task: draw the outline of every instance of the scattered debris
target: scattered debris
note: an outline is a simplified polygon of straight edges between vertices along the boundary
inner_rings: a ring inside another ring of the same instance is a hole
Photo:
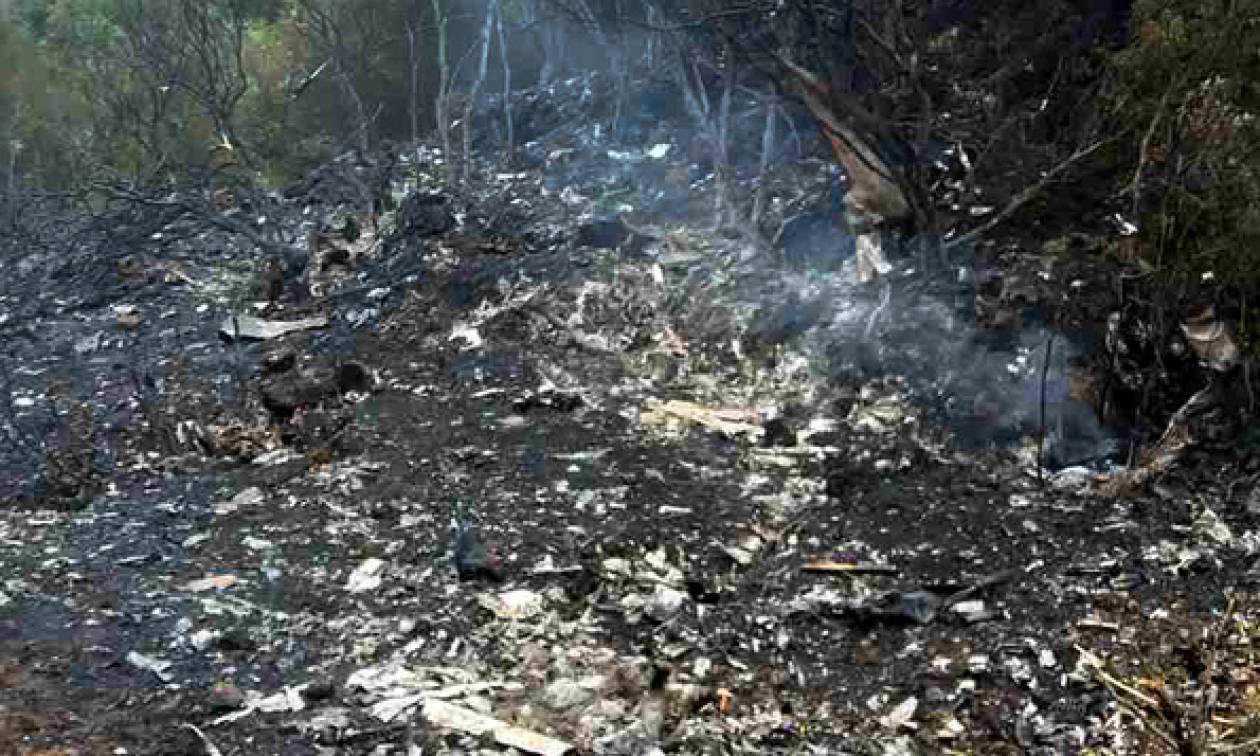
[[[661,402],[647,402],[640,414],[640,423],[646,427],[679,430],[690,424],[696,424],[729,436],[743,436],[756,437],[762,433],[762,429],[755,421],[755,417],[747,410],[731,408],[711,408],[680,400],[668,400]]]
[[[455,706],[439,700],[425,700],[423,712],[426,723],[434,727],[462,732],[477,736],[488,734],[500,745],[528,753],[546,756],[560,756],[571,751],[572,747],[565,742],[521,728],[462,707]]]
[[[9,413],[0,419],[0,494],[15,503],[0,521],[0,636],[23,647],[0,671],[0,725],[38,704],[76,733],[169,708],[157,722],[193,720],[169,752],[430,752],[439,733],[449,750],[549,753],[976,751],[1159,753],[1176,717],[1211,699],[1220,735],[1243,754],[1256,684],[1247,632],[1260,614],[1239,588],[1256,580],[1255,467],[1244,453],[1204,473],[1184,461],[1219,454],[1207,416],[1224,404],[1219,385],[1186,401],[1157,443],[1131,443],[1133,468],[1114,468],[1093,409],[1140,385],[1150,342],[1119,343],[1107,372],[1051,359],[1041,371],[1046,333],[1024,323],[1027,303],[1082,299],[1078,322],[1115,309],[1091,284],[1100,254],[1068,271],[1061,260],[1084,243],[1067,237],[1047,254],[992,249],[1000,270],[958,268],[943,281],[912,271],[917,256],[897,254],[874,208],[847,205],[853,236],[839,238],[833,213],[810,209],[838,179],[826,164],[788,161],[769,176],[768,224],[787,218],[779,243],[797,257],[808,239],[829,245],[810,266],[767,265],[740,236],[712,232],[670,213],[713,180],[665,124],[637,144],[609,151],[591,135],[607,122],[570,113],[522,146],[521,166],[447,194],[436,175],[449,156],[421,145],[384,184],[397,209],[366,215],[349,200],[310,197],[352,184],[326,176],[293,197],[235,195],[218,220],[261,218],[258,240],[222,227],[204,238],[177,224],[102,269],[114,290],[93,306],[68,289],[20,300],[0,291],[0,327],[22,362],[2,375]],[[1167,366],[1197,378],[1244,362],[1232,327],[1210,309],[1168,326],[1185,359]],[[181,695],[64,698],[65,673],[154,677]],[[536,91],[535,111],[601,100],[594,76]],[[1041,435],[1065,465],[1040,481],[1029,476],[1028,441]],[[995,218],[994,204],[958,196],[957,216]],[[1126,310],[1117,337],[1143,337],[1145,321]],[[369,170],[357,157],[335,167],[359,182]],[[260,242],[304,238],[305,251]],[[72,659],[59,637],[85,638]]]
[[[170,682],[174,677],[170,670],[172,662],[153,658],[132,650],[126,656],[127,662],[136,668],[150,672],[160,679],[163,683]]]
[[[351,574],[346,583],[345,590],[351,593],[361,593],[374,590],[380,587],[386,564],[383,560],[376,558],[371,558],[362,562]]]
[[[226,574],[209,576],[189,582],[181,586],[181,590],[196,593],[203,592],[209,590],[221,590],[232,587],[237,584],[238,580],[235,575]]]
[[[220,327],[220,334],[227,340],[270,340],[279,338],[291,333],[327,327],[328,319],[324,317],[316,317],[293,321],[270,321],[247,315],[237,314],[228,316]]]
[[[542,596],[536,592],[525,589],[520,589],[497,594],[479,594],[478,599],[479,605],[495,614],[499,619],[510,620],[524,620],[536,617],[543,611],[545,602]]]

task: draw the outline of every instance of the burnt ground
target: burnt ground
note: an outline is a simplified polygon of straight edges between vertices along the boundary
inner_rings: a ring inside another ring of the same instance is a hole
[[[650,241],[619,252],[562,242],[579,223],[556,198],[515,211],[541,218],[526,229],[503,217],[548,180],[528,170],[488,191],[459,229],[429,202],[380,246],[353,245],[340,294],[284,295],[282,305],[252,306],[252,251],[224,252],[223,240],[151,239],[140,253],[186,276],[124,276],[111,259],[99,260],[99,289],[74,295],[50,286],[28,300],[7,299],[9,421],[44,434],[23,444],[66,467],[80,458],[72,408],[92,406],[86,440],[96,448],[76,485],[58,492],[52,463],[36,455],[10,472],[0,533],[0,754],[347,754],[507,752],[495,734],[463,731],[438,716],[441,701],[568,742],[575,753],[1202,753],[1210,745],[1247,753],[1259,725],[1251,647],[1256,628],[1254,454],[1237,443],[1196,444],[1131,497],[1103,496],[1105,475],[1075,467],[1041,478],[1018,400],[985,371],[1032,353],[1017,342],[989,351],[975,323],[948,314],[975,307],[970,289],[917,295],[912,259],[898,262],[896,303],[852,285],[850,264],[802,275],[742,261],[738,243],[658,218]],[[1020,275],[1087,301],[1075,313],[1098,326],[1112,264],[1086,255],[1047,269],[1033,249],[1001,261],[1009,292],[1036,300]],[[273,320],[325,315],[330,325],[242,344],[218,333],[225,312],[245,306]],[[473,527],[499,565],[463,580],[453,564],[452,519]],[[142,322],[129,325],[111,307],[136,304]],[[38,466],[45,488],[26,486]]]

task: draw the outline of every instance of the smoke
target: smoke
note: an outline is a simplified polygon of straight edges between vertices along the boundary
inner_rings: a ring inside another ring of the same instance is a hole
[[[783,223],[773,255],[749,255],[736,275],[740,282],[722,303],[753,314],[745,326],[757,339],[795,345],[833,381],[899,377],[930,418],[951,430],[960,448],[1010,448],[1045,432],[1048,464],[1054,467],[1102,459],[1112,450],[1111,436],[1098,420],[1092,407],[1071,398],[1072,364],[1092,347],[1081,335],[1054,332],[1043,313],[1022,312],[1019,327],[1002,331],[983,327],[975,319],[977,286],[971,261],[957,258],[947,270],[925,270],[915,255],[916,239],[889,244],[893,270],[874,284],[858,285],[854,270],[854,238],[843,226],[841,203],[846,186],[841,170],[824,162],[805,159],[801,132],[780,128],[772,145],[771,172],[785,178],[771,189],[774,212],[765,227]],[[695,215],[695,208],[713,209],[712,203],[693,201],[698,193],[710,192],[715,178],[712,162],[694,153],[699,130],[679,101],[681,94],[675,87],[637,78],[632,98],[644,107],[629,110],[644,122],[642,129],[618,132],[603,126],[607,100],[591,93],[612,85],[592,74],[551,85],[547,94],[525,95],[532,108],[522,108],[522,128],[548,137],[523,146],[545,169],[544,185],[551,190],[612,199],[592,204],[592,213],[617,215],[628,208],[699,228],[711,225],[714,218]],[[739,196],[750,196],[763,178],[762,102],[746,96],[736,100],[727,151]],[[926,159],[948,164],[949,151],[938,145]],[[546,159],[563,145],[578,148],[565,160]],[[788,120],[802,114],[789,103],[780,103]],[[688,179],[682,188],[668,179],[681,173]]]
[[[1115,451],[1112,436],[1099,421],[1092,406],[1072,398],[1073,363],[1087,353],[1090,341],[1081,335],[1053,331],[1036,310],[1025,312],[1026,324],[1018,330],[990,330],[978,326],[975,316],[975,288],[965,263],[940,273],[925,274],[908,259],[894,260],[892,273],[873,284],[858,284],[851,256],[830,270],[794,271],[772,266],[762,271],[760,286],[746,288],[739,296],[752,299],[762,314],[754,322],[777,324],[760,328],[800,335],[798,343],[810,359],[836,381],[858,381],[894,377],[903,381],[911,399],[925,408],[927,418],[948,428],[961,449],[1010,448],[1045,432],[1048,465],[1053,468],[1099,462]],[[830,239],[819,235],[813,258],[833,261],[853,245],[839,233]]]

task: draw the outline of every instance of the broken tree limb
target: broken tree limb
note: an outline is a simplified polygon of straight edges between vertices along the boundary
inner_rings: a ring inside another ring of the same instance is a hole
[[[190,723],[185,723],[181,726],[191,731],[201,740],[208,756],[222,756],[222,752],[206,734],[201,729]]]
[[[834,574],[869,575],[884,575],[895,576],[901,574],[897,567],[860,563],[836,562],[831,560],[823,559],[807,563],[801,570],[807,573]]]
[[[1002,210],[982,225],[959,237],[943,244],[942,249],[947,251],[971,243],[1001,223],[1034,198],[1047,186],[1070,167],[1091,154],[1111,140],[1101,140],[1076,152],[1047,172],[1038,182],[1015,195]]]
[[[779,61],[789,75],[795,89],[820,124],[836,158],[850,177],[850,189],[845,201],[858,213],[878,215],[881,220],[896,220],[906,217],[910,212],[910,205],[904,192],[888,167],[875,151],[851,128],[844,123],[829,102],[833,94],[830,88],[815,75],[780,55]]]
[[[1142,140],[1139,147],[1139,158],[1132,178],[1126,190],[1132,195],[1132,218],[1136,223],[1140,217],[1141,178],[1148,163],[1150,146],[1155,135],[1159,123],[1162,118],[1169,99],[1175,88],[1179,87],[1180,83],[1179,77],[1175,77],[1164,92]]]
[[[103,192],[112,198],[146,206],[177,208],[187,215],[230,232],[243,236],[251,242],[268,253],[285,257],[293,251],[284,244],[267,239],[249,225],[229,216],[220,213],[208,212],[186,199],[177,197],[164,199],[149,197],[139,193],[116,186],[97,183],[92,187]]]

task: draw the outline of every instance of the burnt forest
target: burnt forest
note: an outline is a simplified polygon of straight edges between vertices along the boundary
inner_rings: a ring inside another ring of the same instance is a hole
[[[0,0],[0,756],[618,756],[763,754],[861,756],[1246,756],[1260,751],[1260,4],[1245,0]]]

